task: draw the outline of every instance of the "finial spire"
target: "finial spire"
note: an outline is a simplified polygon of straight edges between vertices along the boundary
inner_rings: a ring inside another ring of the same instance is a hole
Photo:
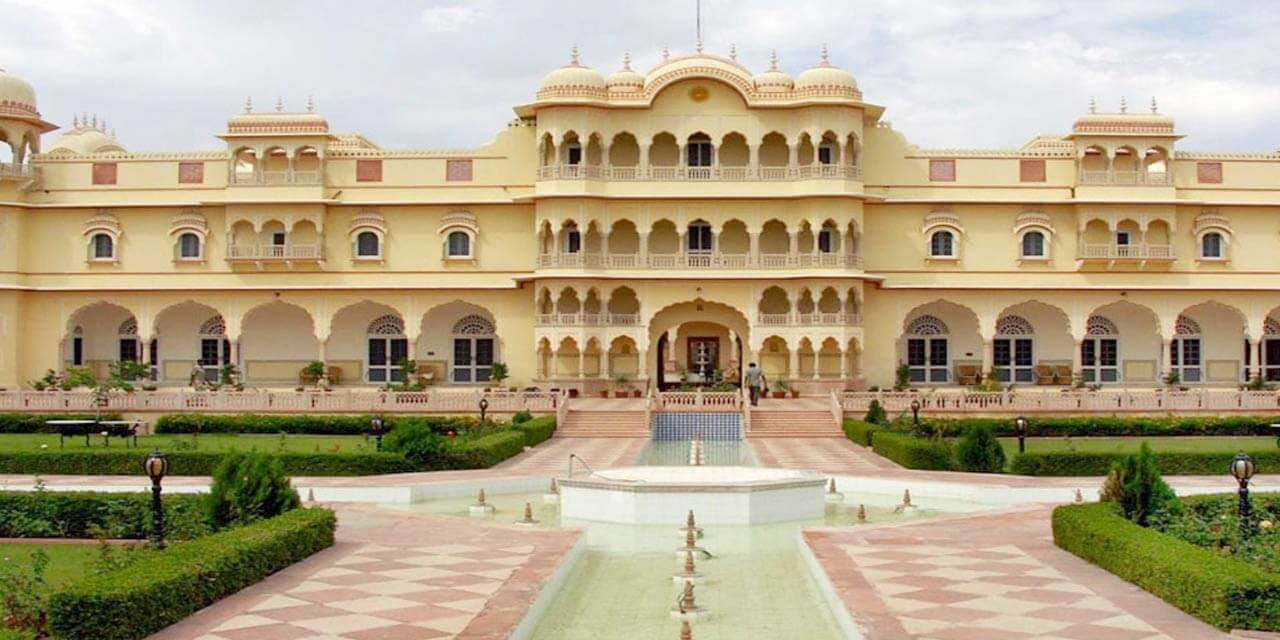
[[[736,44],[731,43],[729,55],[730,59],[736,62],[737,60],[737,53]]]
[[[1120,102],[1120,110],[1121,114],[1127,114],[1127,102],[1126,98],[1122,95]]]
[[[571,49],[570,66],[580,66],[578,45],[574,44]]]
[[[662,51],[662,57],[664,62],[669,60],[670,56],[670,51],[668,46],[664,44]]]
[[[1097,109],[1096,98],[1093,96],[1091,96],[1089,102],[1089,113],[1093,114],[1097,114]]]
[[[778,71],[778,60],[777,49],[772,49],[770,56],[770,64],[769,71]]]
[[[253,107],[252,100],[251,96],[246,98],[244,109],[244,113],[252,113]]]
[[[826,43],[824,43],[821,48],[821,66],[829,66],[829,54],[828,47]]]
[[[315,110],[314,97],[309,95],[307,101],[306,105],[306,109],[308,113],[313,113]]]
[[[278,96],[275,105],[275,112],[283,112],[283,104],[282,97]]]
[[[697,41],[696,46],[696,52],[700,54],[703,52],[703,43],[700,37]]]
[[[1152,114],[1158,114],[1158,105],[1156,97],[1153,96],[1151,99],[1151,104],[1150,109]]]
[[[79,128],[80,126],[79,118],[78,114],[73,114],[73,129],[75,128]]]
[[[629,50],[624,51],[623,66],[623,70],[631,71],[631,58]]]
[[[94,129],[98,128],[98,120],[96,112],[92,117],[91,124]]]

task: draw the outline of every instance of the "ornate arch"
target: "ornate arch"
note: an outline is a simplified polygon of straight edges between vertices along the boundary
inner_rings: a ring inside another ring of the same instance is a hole
[[[1086,335],[1099,336],[1118,336],[1119,332],[1114,322],[1107,318],[1100,315],[1091,315],[1086,322]]]
[[[1015,336],[1027,336],[1034,335],[1034,328],[1032,324],[1022,316],[1013,314],[1009,314],[1001,317],[997,322],[996,327],[996,335]]]
[[[122,322],[118,329],[117,334],[121,336],[138,336],[138,324],[136,318],[131,317]]]
[[[477,335],[486,336],[495,334],[496,330],[492,322],[488,319],[478,314],[469,314],[460,319],[453,327],[453,335]]]
[[[368,326],[366,333],[367,335],[390,336],[405,336],[405,326],[403,320],[397,314],[382,314],[372,320]]]
[[[949,335],[949,330],[946,324],[939,317],[929,314],[918,316],[908,324],[906,332],[909,335],[923,336],[940,335]]]
[[[226,327],[224,319],[221,314],[217,314],[205,321],[200,327],[198,334],[201,336],[206,336],[221,337],[226,335]]]
[[[1177,318],[1175,324],[1175,329],[1174,334],[1180,336],[1198,336],[1203,334],[1199,323],[1184,314],[1180,314]]]
[[[1264,335],[1280,335],[1280,322],[1269,316],[1264,319]]]

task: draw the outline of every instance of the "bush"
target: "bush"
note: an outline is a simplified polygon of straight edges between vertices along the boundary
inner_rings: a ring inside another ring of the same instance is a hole
[[[878,400],[873,399],[869,405],[866,413],[864,419],[866,423],[883,425],[888,423],[888,418],[885,410]]]
[[[1101,452],[1029,452],[1015,455],[1010,465],[1010,473],[1037,476],[1102,476],[1108,474],[1114,463],[1124,458],[1126,454]],[[1154,452],[1154,457],[1162,472],[1171,475],[1219,475],[1227,473],[1229,464],[1234,454],[1227,452]],[[1272,451],[1250,451],[1251,455],[1260,470],[1271,470],[1280,469],[1280,450]]]
[[[1007,461],[1002,447],[991,428],[983,426],[967,430],[959,440],[955,449],[956,463],[958,468],[963,471],[991,473],[1003,472]]]
[[[420,470],[436,470],[449,468],[447,462],[448,441],[432,429],[422,425],[407,425],[393,430],[384,438],[383,445],[384,450],[400,454],[416,468]]]
[[[533,417],[531,413],[527,411],[521,411],[514,414],[511,420],[512,424],[519,424],[530,421]]]
[[[925,470],[952,470],[952,447],[945,441],[935,441],[918,438],[908,435],[882,430],[874,432],[871,442],[874,452],[907,468]]]
[[[0,537],[33,538],[93,538],[96,530],[115,539],[147,539],[152,531],[150,492],[128,493],[56,492],[37,490],[0,492]],[[175,540],[193,539],[211,532],[204,519],[204,496],[197,494],[165,494],[163,498],[166,520],[166,537]]]
[[[170,547],[163,552],[147,552],[126,567],[78,580],[50,595],[49,626],[55,636],[63,640],[138,640],[180,620],[218,600],[258,581],[333,544],[336,521],[333,513],[323,509],[297,509],[284,515]]]
[[[117,450],[0,452],[0,473],[18,474],[107,475],[141,475],[146,452],[138,450]],[[280,461],[286,474],[293,476],[358,476],[408,472],[415,470],[412,464],[400,455],[392,453],[363,453],[335,454],[292,452],[280,452],[269,454]],[[192,476],[211,475],[216,466],[230,453],[207,451],[175,451],[166,454],[171,464],[169,474],[176,476]]]
[[[301,500],[285,475],[279,460],[265,454],[234,454],[225,458],[214,472],[207,502],[207,513],[210,524],[216,528],[224,528],[231,525],[243,525],[259,520],[271,518],[299,507]]]
[[[1275,419],[1256,416],[1036,416],[1028,419],[1028,437],[1132,436],[1255,435],[1269,435],[1271,431],[1268,426]],[[997,436],[1010,437],[1017,435],[1012,418],[977,417],[973,418],[922,420],[920,431],[932,434],[940,430],[946,433],[962,433],[972,428],[984,426],[994,429]]]
[[[59,427],[47,425],[46,422],[52,420],[92,420],[96,418],[93,414],[44,414],[19,413],[5,413],[0,415],[0,434],[59,433]],[[104,413],[96,417],[103,420],[120,420],[122,415],[115,413]]]
[[[369,433],[371,416],[333,416],[302,414],[290,415],[260,415],[252,414],[230,415],[212,415],[193,413],[164,415],[156,421],[154,432],[168,434],[213,433],[225,433],[339,435],[364,435]],[[460,433],[479,426],[478,418],[466,416],[384,416],[384,427],[391,431],[402,426],[425,426],[443,435],[451,430]]]
[[[1188,613],[1223,630],[1236,629],[1280,630],[1280,576],[1261,571],[1248,564],[1132,523],[1117,513],[1110,503],[1061,506],[1052,513],[1054,541],[1058,546],[1146,590]]]
[[[845,418],[842,423],[842,427],[847,438],[852,441],[865,447],[872,446],[874,433],[884,430],[879,426],[868,421],[861,421],[849,418]]]
[[[518,422],[513,419],[511,428],[524,434],[526,446],[534,446],[551,438],[556,428],[556,420],[554,416],[543,416],[536,419],[532,418]]]
[[[1158,466],[1148,444],[1143,442],[1138,453],[1127,457],[1114,463],[1105,481],[1101,495],[1103,502],[1115,502],[1127,518],[1145,527],[1153,514],[1180,510],[1181,505],[1172,489],[1162,480]]]
[[[449,453],[450,469],[477,469],[490,467],[522,452],[526,444],[526,437],[524,433],[514,430],[506,430],[493,433],[466,440],[459,439],[451,444]]]

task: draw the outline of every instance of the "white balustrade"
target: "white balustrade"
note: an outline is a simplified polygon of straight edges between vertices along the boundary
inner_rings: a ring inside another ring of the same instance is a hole
[[[889,413],[909,413],[912,401],[919,401],[922,413],[944,413],[957,414],[995,412],[1012,414],[1114,412],[1144,413],[1255,412],[1280,410],[1280,392],[1215,389],[1174,390],[1162,388],[1134,390],[1088,390],[978,392],[951,389],[920,392],[844,392],[840,399],[843,410],[853,413],[865,412],[874,399]]]
[[[112,412],[244,412],[283,413],[308,412],[342,413],[365,412],[438,412],[461,413],[478,412],[478,403],[482,398],[488,400],[490,412],[549,411],[554,409],[558,400],[553,392],[484,391],[479,389],[431,390],[419,392],[395,392],[370,389],[345,389],[326,392],[314,391],[270,391],[248,390],[239,392],[179,390],[112,392],[105,395],[105,406],[97,407],[93,391],[0,391],[0,409],[33,412],[68,412],[88,413],[98,410]]]
[[[674,253],[650,253],[645,256],[638,254],[605,254],[581,252],[539,254],[537,260],[538,268],[587,269],[632,269],[645,267],[655,269],[724,269],[728,270],[751,269],[832,268],[862,268],[863,262],[861,255],[844,253],[762,254],[755,256],[745,253],[725,253],[714,251],[690,251]],[[246,252],[246,257],[253,258],[254,254],[249,249],[237,250]]]
[[[860,166],[830,164],[815,164],[792,166],[752,166],[748,165],[707,167],[701,166],[610,166],[579,164],[556,164],[538,167],[537,177],[542,180],[685,181],[777,181],[827,179],[860,179],[862,174]],[[243,183],[263,183],[263,175],[240,174],[243,178]],[[296,181],[296,172],[293,178],[271,177],[277,182]],[[235,182],[242,182],[238,177]]]

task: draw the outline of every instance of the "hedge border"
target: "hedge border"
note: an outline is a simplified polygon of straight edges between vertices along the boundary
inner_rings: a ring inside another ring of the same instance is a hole
[[[875,453],[909,469],[944,471],[952,470],[954,466],[952,448],[949,443],[930,440],[884,430],[875,430],[871,439],[871,446]]]
[[[60,428],[46,424],[49,420],[94,420],[117,421],[122,418],[121,414],[112,412],[96,415],[91,413],[51,414],[21,413],[0,413],[0,434],[58,433]]]
[[[886,431],[883,426],[851,418],[845,418],[842,423],[842,427],[845,434],[848,439],[864,447],[869,447],[873,445],[874,434],[881,431]]]
[[[49,627],[60,640],[138,640],[180,620],[218,600],[333,545],[336,520],[334,513],[326,509],[311,508],[294,510],[271,519],[176,545],[162,552],[153,552],[122,569],[81,579],[51,594],[49,601]]]
[[[30,524],[22,521],[22,516],[41,519],[41,534],[34,537],[93,538],[94,527],[108,531],[113,538],[146,539],[152,530],[150,494],[145,492],[125,493],[38,491],[0,491],[0,519],[0,537],[20,538],[29,537]],[[169,493],[162,496],[171,537],[182,531],[183,527],[195,527],[200,535],[208,532],[204,519],[205,494],[187,494]]]
[[[1241,435],[1271,435],[1269,424],[1277,420],[1274,416],[1059,416],[1028,416],[1028,437],[1047,437],[1128,436],[1137,437]],[[974,426],[984,425],[992,427],[1000,437],[1011,437],[1017,435],[1012,418],[968,417],[964,418],[931,418],[922,420],[921,426],[927,429],[942,427],[948,436],[958,436]]]
[[[0,474],[84,475],[142,475],[142,463],[149,453],[141,449],[107,451],[56,451],[0,452]],[[281,460],[286,474],[293,476],[356,476],[411,472],[417,469],[399,454],[370,452],[366,453],[326,454],[291,452],[277,452],[268,454]],[[170,451],[165,453],[170,462],[170,474],[176,476],[208,476],[225,457],[236,452],[190,451]]]
[[[1052,528],[1056,545],[1138,586],[1195,617],[1222,630],[1239,629],[1280,630],[1280,575],[1263,572],[1246,563],[1135,524],[1115,513],[1107,502],[1057,507],[1052,514]]]
[[[1102,476],[1108,473],[1113,463],[1123,459],[1132,453],[1106,452],[1039,452],[1031,451],[1015,455],[1009,466],[1009,473],[1021,475],[1070,477],[1075,476]],[[1154,456],[1163,475],[1206,475],[1227,474],[1234,452],[1167,452],[1155,451]],[[1251,455],[1259,469],[1280,469],[1280,449],[1272,451],[1250,451]]]
[[[368,435],[372,414],[356,415],[327,415],[307,414],[273,415],[254,414],[216,415],[197,413],[164,414],[156,420],[154,430],[158,434],[226,433],[231,434],[276,434],[280,433],[304,435]],[[384,416],[384,426],[389,430],[402,425],[419,425],[429,427],[442,435],[449,430],[459,431],[479,425],[478,418],[471,416]]]

